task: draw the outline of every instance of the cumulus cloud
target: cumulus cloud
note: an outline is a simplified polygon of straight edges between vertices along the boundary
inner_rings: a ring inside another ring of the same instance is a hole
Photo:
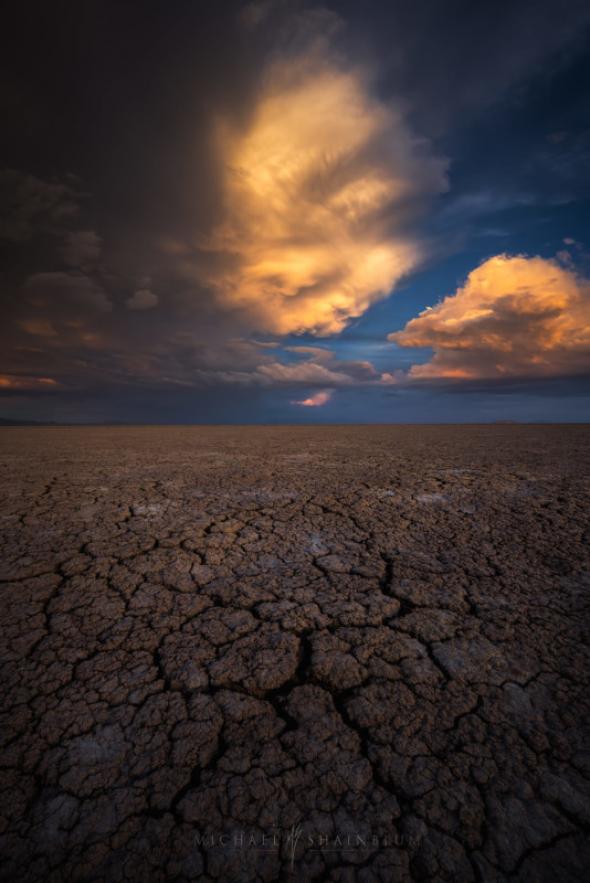
[[[338,359],[333,351],[312,347],[284,347],[285,352],[296,351],[296,355],[307,357],[300,361],[281,361],[279,357],[259,353],[257,342],[235,340],[213,350],[201,346],[183,363],[183,384],[198,386],[231,385],[270,388],[303,388],[307,391],[314,388],[324,393],[337,388],[364,385],[378,385],[381,381],[381,376],[370,362]]]
[[[306,361],[301,363],[289,364],[274,362],[259,366],[256,371],[257,375],[269,382],[280,384],[322,385],[327,384],[334,386],[349,385],[352,381],[349,375],[341,371],[332,369],[322,364],[311,361]]]
[[[317,386],[327,388],[332,388],[357,385],[363,383],[375,383],[380,376],[371,363],[367,361],[338,359],[332,351],[324,348],[304,346],[287,346],[284,351],[307,357],[302,361],[293,362],[269,361],[256,367],[255,376],[257,381],[267,385]]]
[[[306,331],[323,336],[340,332],[351,318],[359,316],[374,302],[388,295],[399,279],[419,263],[422,249],[410,232],[410,219],[423,197],[446,189],[446,161],[433,156],[427,143],[413,136],[399,112],[372,97],[366,71],[344,66],[325,43],[310,42],[307,49],[270,64],[251,114],[246,125],[219,124],[217,148],[223,164],[224,217],[205,247],[217,257],[206,279],[225,305],[251,312],[259,328],[281,334]]]
[[[320,391],[305,399],[301,400],[295,400],[291,402],[292,404],[305,407],[320,407],[326,404],[332,398],[332,392],[328,390]]]
[[[431,347],[435,354],[429,362],[412,366],[406,376],[389,374],[385,381],[447,379],[466,380],[565,376],[590,373],[590,282],[553,260],[533,257],[498,255],[486,261],[470,273],[464,285],[433,308],[428,308],[406,325],[404,329],[389,335],[390,340],[403,347]]]
[[[148,288],[142,288],[135,291],[132,297],[127,300],[126,304],[128,309],[135,311],[147,310],[155,307],[158,303],[158,296]]]

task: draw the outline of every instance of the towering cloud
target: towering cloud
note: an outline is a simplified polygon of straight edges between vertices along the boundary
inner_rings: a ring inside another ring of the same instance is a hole
[[[464,379],[563,376],[590,372],[590,282],[552,260],[500,255],[488,260],[470,273],[464,286],[433,308],[429,308],[408,323],[403,330],[389,335],[389,339],[404,347],[431,347],[435,354],[429,363],[412,366],[407,377],[416,380],[437,378]]]
[[[325,335],[340,332],[350,318],[359,316],[372,303],[386,296],[401,276],[414,267],[420,258],[420,246],[410,232],[410,221],[422,197],[446,189],[446,162],[431,155],[428,144],[412,136],[399,113],[372,97],[364,71],[344,67],[322,44],[270,65],[246,126],[219,125],[218,137],[224,172],[224,218],[208,245],[218,256],[216,268],[208,280],[224,303],[252,312],[259,327],[281,334],[304,331]]]

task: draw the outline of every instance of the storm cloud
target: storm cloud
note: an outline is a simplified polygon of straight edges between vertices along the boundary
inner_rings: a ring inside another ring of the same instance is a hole
[[[586,202],[590,195],[588,119],[588,5],[576,0],[565,7],[556,0],[520,0],[501,9],[494,2],[370,0],[360,5],[338,0],[326,6],[304,0],[140,5],[91,1],[57,9],[35,2],[35,15],[14,5],[5,15],[0,230],[1,373],[6,417],[132,419],[291,419],[395,419],[444,383],[461,388],[486,381],[489,389],[582,375],[587,365],[583,303],[589,274]],[[450,304],[436,305],[437,298],[451,291]],[[484,298],[484,274],[495,298]]]

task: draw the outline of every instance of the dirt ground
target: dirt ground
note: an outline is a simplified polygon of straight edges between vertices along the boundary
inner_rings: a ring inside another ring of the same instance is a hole
[[[580,881],[590,879],[590,764],[587,618],[590,584],[590,426],[483,426],[70,428],[0,429],[2,779],[1,816],[2,879],[13,881],[454,881]]]

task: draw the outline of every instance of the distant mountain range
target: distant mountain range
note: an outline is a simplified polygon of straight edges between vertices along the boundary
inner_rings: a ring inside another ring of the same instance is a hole
[[[48,426],[59,425],[54,422],[48,421],[41,422],[39,421],[21,420],[0,418],[0,426]]]

